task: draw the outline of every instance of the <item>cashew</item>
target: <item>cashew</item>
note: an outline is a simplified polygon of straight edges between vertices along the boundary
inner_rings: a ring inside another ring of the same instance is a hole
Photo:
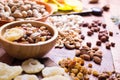
[[[75,45],[70,43],[70,41],[66,41],[64,44],[67,49],[75,49]]]

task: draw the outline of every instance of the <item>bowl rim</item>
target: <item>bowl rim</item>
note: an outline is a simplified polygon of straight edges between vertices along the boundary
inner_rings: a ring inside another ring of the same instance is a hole
[[[30,21],[26,20],[28,21],[24,20],[26,21],[15,21],[5,24],[0,27],[0,40],[1,40],[9,44],[23,46],[37,46],[46,44],[51,42],[55,40],[58,36],[58,32],[57,28],[44,22],[39,21],[35,21],[29,20]],[[22,23],[22,22],[31,23],[31,22],[40,24],[48,26],[51,28],[52,28],[52,29],[54,33],[51,39],[48,40],[44,42],[33,43],[29,44],[18,43],[10,41],[4,38],[1,33],[2,33],[2,30],[8,26],[13,24]]]

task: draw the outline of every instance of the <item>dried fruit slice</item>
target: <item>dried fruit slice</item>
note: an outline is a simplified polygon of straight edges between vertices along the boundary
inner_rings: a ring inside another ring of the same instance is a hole
[[[37,76],[36,75],[32,75],[24,74],[25,75],[21,75],[14,78],[14,80],[39,80]]]
[[[29,59],[27,60],[22,63],[22,67],[25,72],[28,73],[37,73],[41,71],[44,67],[45,66],[38,61],[39,60],[33,59]]]
[[[70,79],[64,76],[58,75],[54,75],[56,76],[53,76],[41,79],[42,80],[70,80]]]
[[[44,77],[48,77],[56,75],[61,75],[65,74],[65,73],[64,69],[60,67],[55,66],[53,67],[47,67],[42,70],[42,74]],[[62,79],[61,78],[61,80],[62,80]]]
[[[0,80],[11,80],[22,73],[23,70],[22,70],[21,66],[10,66],[4,63],[0,62]]]
[[[18,40],[20,38],[24,35],[24,30],[19,28],[13,28],[6,30],[6,31],[3,36],[4,36],[4,38],[10,41]]]

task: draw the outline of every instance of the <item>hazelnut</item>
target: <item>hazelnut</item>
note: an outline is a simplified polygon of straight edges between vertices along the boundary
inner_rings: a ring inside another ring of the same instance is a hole
[[[88,47],[91,47],[92,43],[91,45],[91,42],[88,42],[86,43]]]
[[[101,46],[101,41],[99,39],[97,42],[96,40],[96,45],[99,46]]]
[[[105,36],[103,36],[99,39],[103,42],[106,42],[107,41],[107,37]]]
[[[92,36],[93,34],[93,30],[92,32],[91,30],[87,32],[88,37],[89,36]]]
[[[114,47],[115,47],[115,43],[113,42],[111,42],[111,46]]]
[[[120,30],[120,24],[119,22],[118,27]]]
[[[90,24],[86,22],[87,23],[83,23],[83,27],[86,27]]]
[[[106,4],[108,5],[104,5],[103,8],[104,11],[108,11],[110,9],[110,5]]]
[[[83,35],[81,35],[81,39],[84,40],[85,38],[85,36]]]
[[[106,45],[106,49],[110,49],[111,46],[110,43],[107,42]]]
[[[112,36],[113,36],[113,32],[111,31],[109,31],[109,35]]]
[[[106,28],[107,25],[106,24],[102,24],[103,28]]]

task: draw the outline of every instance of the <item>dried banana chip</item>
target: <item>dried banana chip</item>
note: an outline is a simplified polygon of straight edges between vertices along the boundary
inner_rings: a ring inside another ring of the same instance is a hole
[[[44,67],[45,66],[38,61],[39,60],[33,59],[29,59],[27,60],[22,63],[22,67],[25,72],[28,73],[37,73],[41,71]]]
[[[37,76],[36,75],[32,75],[24,74],[25,75],[21,75],[14,78],[14,80],[39,80]]]
[[[64,75],[65,73],[64,69],[60,67],[55,66],[53,67],[47,67],[42,70],[42,74],[44,77],[48,77],[56,75]]]
[[[54,75],[56,76],[53,76],[41,79],[42,80],[70,80],[70,79],[64,76],[58,75]]]
[[[4,38],[10,41],[18,40],[20,38],[24,35],[24,30],[19,28],[13,28],[6,30],[6,31],[3,36],[4,36]]]
[[[11,80],[22,73],[23,70],[22,70],[21,66],[10,66],[4,63],[0,62],[0,80]]]

